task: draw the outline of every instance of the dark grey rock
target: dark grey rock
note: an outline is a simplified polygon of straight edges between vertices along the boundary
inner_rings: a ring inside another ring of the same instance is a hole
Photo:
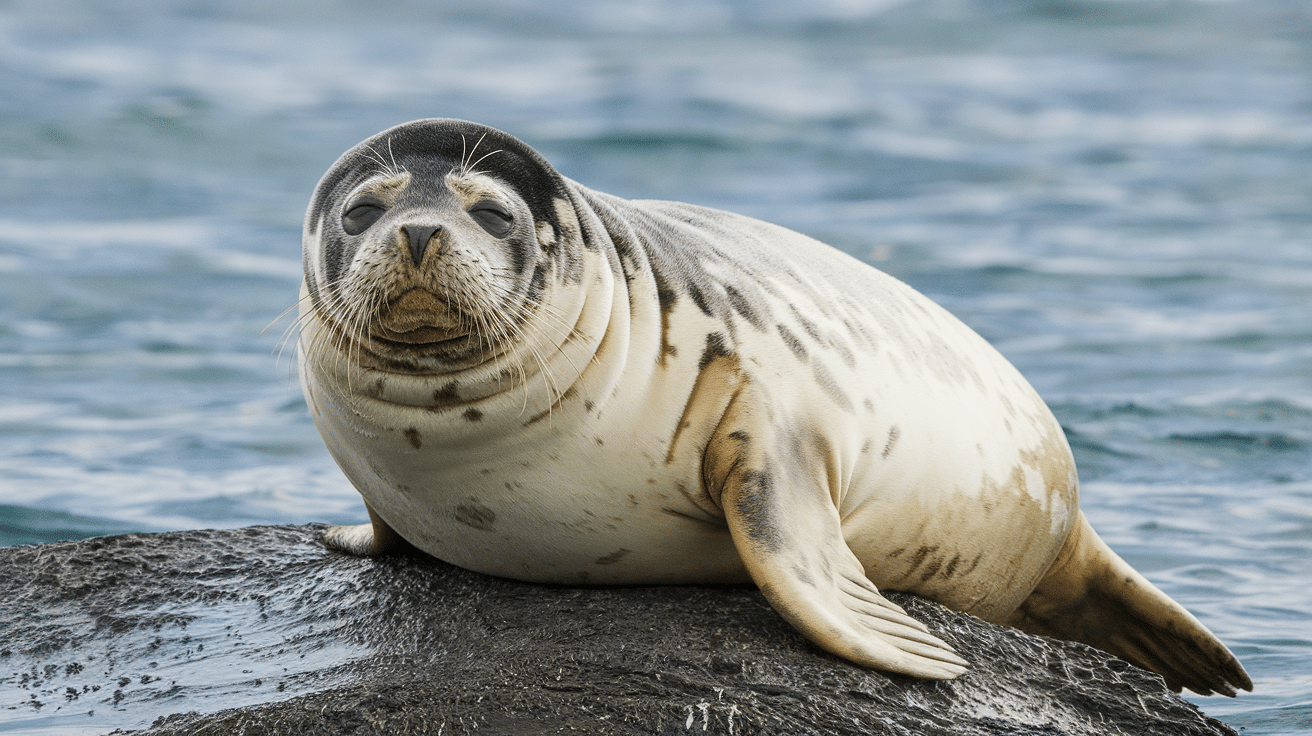
[[[1160,678],[1086,646],[1037,638],[906,595],[889,595],[975,664],[955,682],[922,681],[860,669],[816,649],[784,622],[754,589],[681,587],[577,588],[525,584],[471,573],[419,554],[359,560],[331,552],[319,544],[320,526],[118,536],[0,550],[0,731],[23,733],[94,733],[150,727],[150,734],[759,734],[1234,734],[1165,688]]]

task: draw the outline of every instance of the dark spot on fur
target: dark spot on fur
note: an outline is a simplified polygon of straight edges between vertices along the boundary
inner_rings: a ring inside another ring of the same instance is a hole
[[[906,548],[900,548],[895,550],[887,555],[889,559],[896,558],[906,552]]]
[[[843,322],[848,332],[858,344],[864,344],[868,352],[873,353],[877,352],[878,348],[876,337],[867,325],[858,319],[855,323],[844,318]]]
[[[535,268],[525,296],[527,300],[533,303],[539,303],[545,290],[547,263],[539,263]],[[522,270],[522,266],[520,266],[515,270]]]
[[[868,398],[866,398],[863,403],[863,405],[869,413],[875,413],[875,406],[872,400]]]
[[[690,297],[700,310],[707,316],[714,316],[709,304],[703,292],[698,288],[696,284],[690,283],[687,286]]]
[[[595,560],[595,564],[600,565],[607,565],[615,563],[619,561],[631,552],[629,549],[621,548],[607,555],[600,557]]]
[[[404,436],[415,449],[420,449],[422,446],[422,439],[420,434],[416,428],[412,427],[404,431]]]
[[[476,409],[471,408],[466,410],[463,415],[466,420],[473,422],[480,421],[484,416],[482,412]]]
[[[849,412],[853,412],[853,405],[848,395],[838,383],[834,377],[819,361],[812,363],[813,375],[818,384],[827,395],[841,408]]]
[[[921,578],[922,582],[926,582],[935,577],[942,566],[942,559],[935,559],[930,562],[922,573]]]
[[[969,568],[965,571],[964,575],[968,575],[974,571],[978,566],[982,559],[982,554],[976,556],[972,562]]]
[[[830,342],[830,347],[836,351],[846,366],[850,369],[854,369],[856,365],[855,355],[845,342],[840,339],[835,339]]]
[[[657,289],[657,296],[661,311],[661,345],[659,359],[660,366],[666,365],[667,358],[677,356],[677,349],[669,343],[670,316],[677,302],[677,293],[670,288],[660,273],[654,273]]]
[[[807,359],[807,352],[805,347],[797,336],[783,324],[779,324],[777,327],[779,334],[785,343],[793,353],[797,359],[804,361]]]
[[[899,425],[893,425],[890,429],[888,435],[888,439],[884,449],[880,455],[884,458],[888,458],[893,450],[901,435],[901,431]]]
[[[961,560],[960,555],[955,555],[953,559],[947,565],[943,572],[945,578],[950,578],[954,576],[955,571]]]
[[[1017,417],[1017,411],[1014,405],[1006,395],[1000,395],[999,399],[1007,413],[1011,417]]]
[[[591,400],[585,400],[584,404],[585,410],[589,412],[593,410],[594,404]]]
[[[530,263],[532,253],[536,252],[540,247],[537,241],[535,226],[533,235],[523,241],[517,238],[511,238],[503,241],[507,247],[505,251],[509,253],[514,273],[519,274],[523,273]],[[543,268],[540,263],[537,268]]]
[[[732,354],[725,344],[724,336],[720,333],[716,332],[712,332],[707,335],[706,340],[706,345],[698,364],[699,370],[705,369],[711,362],[718,358],[725,357],[730,357]]]
[[[433,395],[433,401],[437,404],[441,405],[454,403],[460,400],[458,392],[458,383],[455,381],[451,381],[436,390]]]
[[[726,286],[725,290],[729,301],[734,310],[754,327],[759,330],[764,330],[765,326],[760,316],[746,298],[732,286]]]
[[[571,387],[558,397],[556,401],[554,402],[544,410],[530,418],[523,426],[529,426],[547,417],[558,407],[567,400],[575,396],[577,392],[575,388]]]
[[[928,556],[938,550],[938,546],[921,546],[912,557],[911,564],[912,569],[919,568],[925,561]]]
[[[677,293],[668,287],[661,278],[657,275],[657,296],[662,312],[672,312],[677,303]]]
[[[745,430],[735,430],[728,435],[728,437],[736,441],[744,443],[750,441],[750,436]]]
[[[818,342],[822,342],[822,337],[819,329],[817,325],[802,314],[794,304],[792,310],[794,316],[805,332],[814,340]]]
[[[472,528],[484,531],[493,531],[496,515],[494,511],[471,500],[470,502],[456,507],[454,516],[457,521]]]
[[[809,572],[803,565],[794,565],[792,569],[793,573],[799,581],[810,587],[816,587],[816,584]]]
[[[765,471],[748,471],[743,474],[741,482],[742,486],[737,496],[734,511],[744,528],[746,534],[754,543],[759,545],[769,553],[776,553],[783,548],[785,538],[778,528],[779,520],[773,510],[775,490],[771,475]]]

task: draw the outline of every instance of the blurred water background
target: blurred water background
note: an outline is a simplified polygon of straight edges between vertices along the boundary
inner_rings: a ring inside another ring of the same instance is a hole
[[[625,0],[344,3],[303,0],[0,0],[0,544],[25,544],[123,532],[366,519],[357,495],[333,465],[308,417],[282,338],[300,278],[300,217],[317,178],[348,147],[383,128],[418,117],[463,117],[507,130],[540,149],[565,175],[614,195],[684,200],[768,219],[825,240],[908,282],[949,308],[1000,348],[1044,395],[1067,430],[1081,467],[1084,510],[1109,543],[1212,628],[1245,661],[1258,689],[1235,700],[1196,698],[1206,711],[1251,734],[1312,733],[1312,10],[1302,0]]]

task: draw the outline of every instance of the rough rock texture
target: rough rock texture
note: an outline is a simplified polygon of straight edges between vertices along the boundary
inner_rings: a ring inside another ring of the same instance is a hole
[[[910,595],[889,595],[976,665],[956,681],[932,682],[862,670],[816,649],[782,621],[755,590],[743,588],[577,588],[530,585],[471,573],[416,553],[375,559],[350,558],[327,550],[318,541],[323,527],[307,526],[120,536],[0,550],[0,731],[31,733],[96,733],[149,727],[152,734],[826,734],[1234,734],[1167,690],[1159,678],[1083,645],[1055,642],[988,624]]]

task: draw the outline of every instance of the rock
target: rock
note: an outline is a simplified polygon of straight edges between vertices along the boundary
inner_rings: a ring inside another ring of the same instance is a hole
[[[1160,678],[1086,646],[1034,637],[907,595],[889,595],[975,664],[956,681],[925,681],[859,669],[815,648],[784,622],[752,587],[550,587],[503,580],[466,571],[417,553],[362,560],[328,551],[317,541],[324,527],[308,526],[128,535],[0,550],[0,729],[39,734],[149,728],[149,734],[724,734],[1235,734],[1165,688]]]

